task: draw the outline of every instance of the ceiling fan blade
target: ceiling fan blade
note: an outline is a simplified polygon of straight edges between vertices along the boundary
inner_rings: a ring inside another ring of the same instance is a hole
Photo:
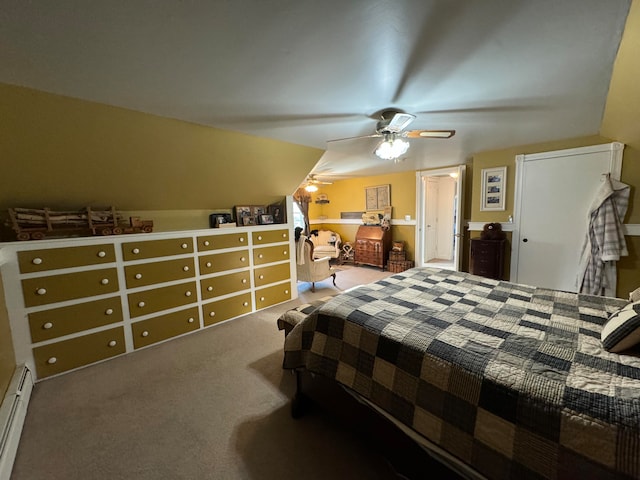
[[[403,137],[410,138],[437,138],[446,139],[450,138],[455,135],[456,130],[413,130],[404,132]]]
[[[385,128],[385,131],[395,132],[399,132],[403,130],[416,118],[415,115],[410,114],[402,112],[397,112],[399,113],[395,113]]]
[[[350,137],[335,139],[327,140],[327,143],[351,140],[367,138],[380,138],[384,136],[381,134],[375,133],[377,134],[366,135],[362,136]]]

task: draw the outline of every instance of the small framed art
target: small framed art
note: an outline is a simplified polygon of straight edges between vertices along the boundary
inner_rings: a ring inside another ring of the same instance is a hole
[[[481,192],[482,193],[480,211],[505,211],[506,179],[507,166],[493,168],[482,169],[482,175],[481,179],[482,183]]]
[[[274,216],[270,214],[264,214],[260,215],[260,223],[263,224],[273,224],[274,222]]]

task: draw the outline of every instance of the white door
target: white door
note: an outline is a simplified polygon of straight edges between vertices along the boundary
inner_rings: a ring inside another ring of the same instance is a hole
[[[438,197],[439,183],[436,177],[426,177],[426,184],[425,207],[425,247],[424,264],[436,258],[437,246],[438,220],[437,216],[438,210]]]
[[[588,221],[588,211],[605,173],[611,173],[612,177],[619,179],[621,167],[622,144],[611,144],[530,155],[521,155],[516,158],[515,229],[513,235],[511,280],[518,283],[576,292],[576,278],[578,274],[580,253],[587,233]]]
[[[435,177],[445,175],[449,175],[455,179],[455,198],[451,199],[454,203],[453,216],[451,220],[454,226],[453,232],[450,232],[448,241],[453,243],[454,247],[453,261],[451,267],[457,271],[461,269],[462,251],[462,220],[463,216],[462,211],[466,165],[457,166],[435,170],[419,171],[416,174],[416,193],[417,191],[416,216],[417,220],[415,241],[416,249],[415,257],[417,266],[426,266],[428,237],[429,235],[427,225],[432,225],[426,220],[427,216],[426,210],[427,202],[427,182],[430,177]],[[434,258],[434,252],[430,258]]]

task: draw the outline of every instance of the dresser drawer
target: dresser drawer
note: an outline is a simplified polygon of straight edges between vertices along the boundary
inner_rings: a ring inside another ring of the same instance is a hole
[[[132,329],[133,342],[136,349],[192,331],[199,329],[200,325],[198,307],[193,307],[188,309],[160,316],[150,319],[133,323],[131,327]]]
[[[261,309],[271,305],[283,302],[291,299],[290,282],[259,289],[255,291],[256,309]]]
[[[193,240],[189,237],[172,239],[132,242],[122,243],[123,257],[125,261],[135,260],[174,255],[193,253]]]
[[[212,250],[248,246],[247,236],[247,232],[242,232],[240,233],[236,233],[198,237],[197,244],[198,251],[208,251]]]
[[[252,232],[252,240],[254,245],[258,245],[272,243],[288,241],[289,239],[289,232],[285,229],[280,230],[272,230],[260,232]]]
[[[230,274],[201,280],[201,295],[203,300],[228,294],[250,288],[250,271],[242,271]]]
[[[28,307],[48,304],[63,301],[92,296],[111,293],[118,291],[117,272],[115,268],[111,268],[35,278],[22,280],[22,285],[25,304]]]
[[[284,263],[282,264],[274,265],[265,267],[261,267],[254,269],[254,282],[256,287],[265,285],[288,279],[290,278],[290,263]]]
[[[249,266],[249,254],[248,250],[240,250],[242,251],[237,251],[201,256],[199,259],[200,274],[207,274],[220,272]]]
[[[123,318],[120,297],[113,297],[106,299],[78,304],[29,314],[28,316],[32,342],[35,343],[113,323],[121,322]]]
[[[189,282],[181,284],[158,288],[141,292],[128,294],[128,300],[130,315],[132,318],[153,313],[171,308],[182,306],[197,302],[196,282]]]
[[[109,244],[97,245],[59,248],[25,251],[18,252],[18,258],[19,268],[21,273],[30,273],[81,266],[91,265],[115,262],[115,253],[114,246]]]
[[[289,245],[279,245],[268,247],[256,248],[253,252],[253,257],[254,265],[258,265],[280,261],[287,260],[290,258]]]
[[[203,321],[205,326],[211,325],[221,321],[252,312],[251,297],[250,292],[232,297],[208,303],[202,306],[203,316]]]
[[[43,378],[118,355],[125,352],[124,331],[122,327],[111,329],[39,347],[33,349],[36,370],[39,378]]]
[[[170,281],[190,278],[195,275],[194,262],[193,258],[186,258],[134,265],[125,266],[125,275],[127,288],[132,288],[150,285]]]

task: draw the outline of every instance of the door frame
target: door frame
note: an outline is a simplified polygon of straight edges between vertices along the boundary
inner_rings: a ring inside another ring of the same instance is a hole
[[[415,262],[416,266],[424,267],[424,234],[425,222],[424,218],[425,186],[426,184],[425,177],[449,175],[455,173],[458,175],[456,185],[456,194],[457,198],[456,207],[457,214],[455,224],[456,229],[454,251],[454,267],[456,271],[460,271],[462,259],[463,213],[465,183],[466,165],[457,165],[454,166],[430,170],[422,170],[416,172],[416,217],[415,240]]]
[[[511,253],[510,281],[518,283],[518,267],[520,236],[522,201],[522,190],[524,182],[524,163],[529,161],[544,160],[552,158],[559,158],[585,154],[605,152],[610,152],[610,159],[609,172],[612,178],[619,181],[621,176],[623,154],[624,144],[619,142],[612,142],[612,143],[583,147],[531,154],[520,154],[515,156],[516,172],[514,195],[514,210],[513,217],[514,227],[512,232]]]

